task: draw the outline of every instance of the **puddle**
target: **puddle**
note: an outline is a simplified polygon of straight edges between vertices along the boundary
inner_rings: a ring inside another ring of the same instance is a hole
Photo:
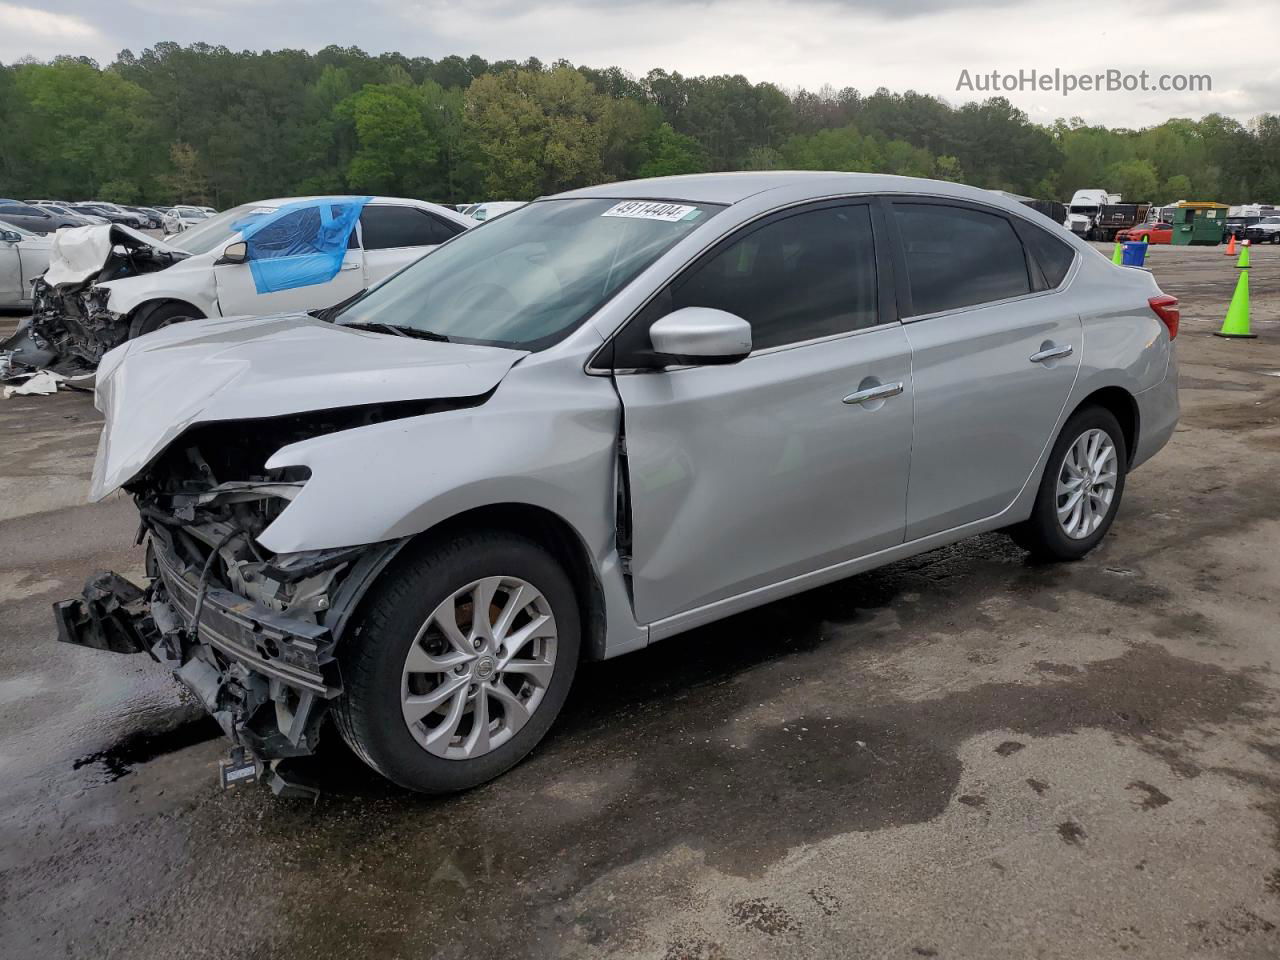
[[[133,772],[134,767],[165,755],[221,737],[223,732],[212,718],[207,717],[160,732],[138,732],[130,735],[108,748],[73,760],[73,769],[78,770],[96,765],[102,773],[101,782],[113,782]]]

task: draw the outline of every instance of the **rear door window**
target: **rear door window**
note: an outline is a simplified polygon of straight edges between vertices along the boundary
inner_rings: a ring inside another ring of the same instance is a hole
[[[364,210],[361,217],[363,244],[366,250],[372,250],[435,245],[445,242],[458,231],[450,231],[443,222],[426,212],[413,207],[380,205],[369,205]]]
[[[1019,222],[1018,231],[1031,257],[1039,268],[1044,280],[1043,284],[1037,284],[1037,289],[1054,289],[1062,284],[1075,258],[1075,251],[1066,241],[1052,235],[1049,231],[1025,222]],[[1149,226],[1138,230],[1154,229]]]
[[[1002,300],[1032,292],[1025,251],[1011,223],[1003,216],[966,207],[933,203],[893,202],[892,208],[902,243],[911,302],[910,316],[925,315]]]

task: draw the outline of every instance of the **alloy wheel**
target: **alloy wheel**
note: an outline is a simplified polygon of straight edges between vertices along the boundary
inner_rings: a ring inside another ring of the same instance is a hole
[[[1064,533],[1073,539],[1086,539],[1099,528],[1112,508],[1117,487],[1117,453],[1112,439],[1104,430],[1093,428],[1081,434],[1066,452],[1058,475],[1056,506],[1058,521]]]
[[[439,604],[418,631],[406,656],[402,673],[401,703],[404,720],[418,744],[437,757],[462,760],[483,756],[515,736],[542,702],[554,673],[557,648],[557,628],[549,602],[537,588],[521,578],[498,576],[481,579],[460,588]]]

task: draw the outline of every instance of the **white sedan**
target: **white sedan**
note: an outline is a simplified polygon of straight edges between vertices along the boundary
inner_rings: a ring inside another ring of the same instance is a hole
[[[162,228],[166,235],[182,232],[203,222],[210,216],[201,209],[190,206],[175,206],[164,212],[162,216]]]
[[[224,316],[260,316],[290,311],[317,311],[348,301],[476,223],[446,207],[411,199],[359,196],[272,199],[243,205],[217,214],[176,236],[159,239],[117,224],[60,230],[53,240],[47,273],[34,286],[36,306],[31,333],[58,357],[75,359],[80,366],[93,369],[105,353],[128,340],[184,320]],[[95,323],[63,322],[90,315]]]
[[[35,234],[0,219],[0,307],[9,308],[30,307],[32,299],[32,283],[48,267],[52,238]]]

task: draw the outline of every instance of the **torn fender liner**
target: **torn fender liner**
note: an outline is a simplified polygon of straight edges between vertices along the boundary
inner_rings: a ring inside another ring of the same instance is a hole
[[[81,598],[56,602],[53,606],[59,641],[105,651],[121,653],[147,652],[158,638],[158,632],[150,616],[144,591],[126,579],[112,572],[99,572],[87,582]]]
[[[365,205],[372,196],[309,199],[284,205],[268,215],[251,215],[233,224],[233,229],[239,231],[248,248],[249,264],[257,293],[262,294],[330,282],[340,270],[352,231]]]

